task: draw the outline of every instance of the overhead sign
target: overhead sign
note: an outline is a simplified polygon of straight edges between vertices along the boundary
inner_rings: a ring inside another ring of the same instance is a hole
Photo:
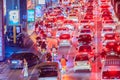
[[[12,10],[10,11],[9,12],[9,25],[19,25],[20,21],[19,14],[19,10]]]
[[[27,21],[30,22],[34,22],[35,20],[35,10],[33,9],[29,9],[31,10],[27,10]]]

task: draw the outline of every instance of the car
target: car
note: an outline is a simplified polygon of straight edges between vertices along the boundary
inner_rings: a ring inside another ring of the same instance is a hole
[[[88,44],[92,43],[93,38],[92,38],[90,34],[81,34],[80,36],[79,34],[78,41],[80,44],[82,42],[84,44]]]
[[[110,41],[111,40],[118,41],[118,37],[120,37],[115,33],[106,33],[102,41],[103,41],[103,42],[107,40]]]
[[[23,66],[24,63],[23,61],[25,58],[28,64],[28,68],[29,67],[33,66],[41,62],[38,56],[36,55],[35,54],[35,53],[27,51],[18,51],[20,52],[16,52],[11,55],[8,59],[8,63],[10,68],[13,69],[19,69],[23,68],[24,64]]]
[[[71,38],[70,34],[61,34],[59,38],[59,42],[58,40],[59,44],[59,47],[64,46],[70,46],[71,48],[71,42],[72,44],[71,39]]]
[[[37,80],[61,80],[61,77],[60,70],[58,62],[44,62],[40,64],[39,64],[37,68],[39,75],[39,79]]]
[[[120,52],[120,43],[116,41],[108,41],[103,48],[105,50],[103,51],[110,52],[108,51]]]
[[[61,34],[67,31],[69,29],[66,27],[62,27],[58,28],[58,29],[56,33],[56,38],[59,38]]]
[[[88,54],[85,54],[79,53],[75,55],[74,60],[74,72],[85,70],[91,71],[91,66]]]

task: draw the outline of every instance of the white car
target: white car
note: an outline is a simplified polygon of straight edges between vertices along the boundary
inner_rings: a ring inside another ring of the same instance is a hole
[[[58,41],[59,43],[59,47],[64,46],[70,46],[70,48],[72,44],[71,43],[71,38],[70,34],[61,34]]]
[[[88,54],[83,54],[85,53],[81,54],[83,53],[77,53],[79,54],[75,55],[74,62],[74,72],[78,71],[87,70],[91,71],[91,67],[89,58]]]
[[[103,36],[107,33],[114,33],[114,29],[111,27],[103,27],[101,31],[101,37],[105,37]]]

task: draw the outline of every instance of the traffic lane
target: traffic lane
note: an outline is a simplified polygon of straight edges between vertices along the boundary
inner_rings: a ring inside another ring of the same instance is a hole
[[[28,73],[29,75],[26,79],[23,74],[22,69],[10,69],[9,65],[7,64],[2,64],[2,66],[0,66],[1,73],[0,74],[0,80],[36,80],[38,79],[38,73],[35,66],[28,68]],[[33,78],[34,78],[35,79],[33,79]]]
[[[77,72],[73,73],[75,72],[70,72],[63,75],[62,76],[62,80],[90,80],[91,72],[85,72],[87,71],[83,72],[85,71],[81,72]],[[94,77],[94,79],[95,79],[95,78]]]
[[[66,59],[69,52],[70,52],[70,48],[72,47],[69,46],[62,46],[58,48],[58,59],[61,59],[63,54],[64,55]]]

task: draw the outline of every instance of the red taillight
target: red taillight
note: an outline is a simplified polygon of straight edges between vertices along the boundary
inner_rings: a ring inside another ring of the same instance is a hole
[[[120,50],[120,46],[116,49],[119,51]]]
[[[104,47],[104,51],[108,51],[108,48]]]
[[[116,40],[119,38],[115,37],[115,41]]]
[[[85,52],[88,50],[84,49]]]
[[[93,52],[90,52],[90,55],[93,55]]]
[[[110,43],[110,45],[114,45],[114,43]]]
[[[75,66],[77,66],[77,63],[74,63]]]

